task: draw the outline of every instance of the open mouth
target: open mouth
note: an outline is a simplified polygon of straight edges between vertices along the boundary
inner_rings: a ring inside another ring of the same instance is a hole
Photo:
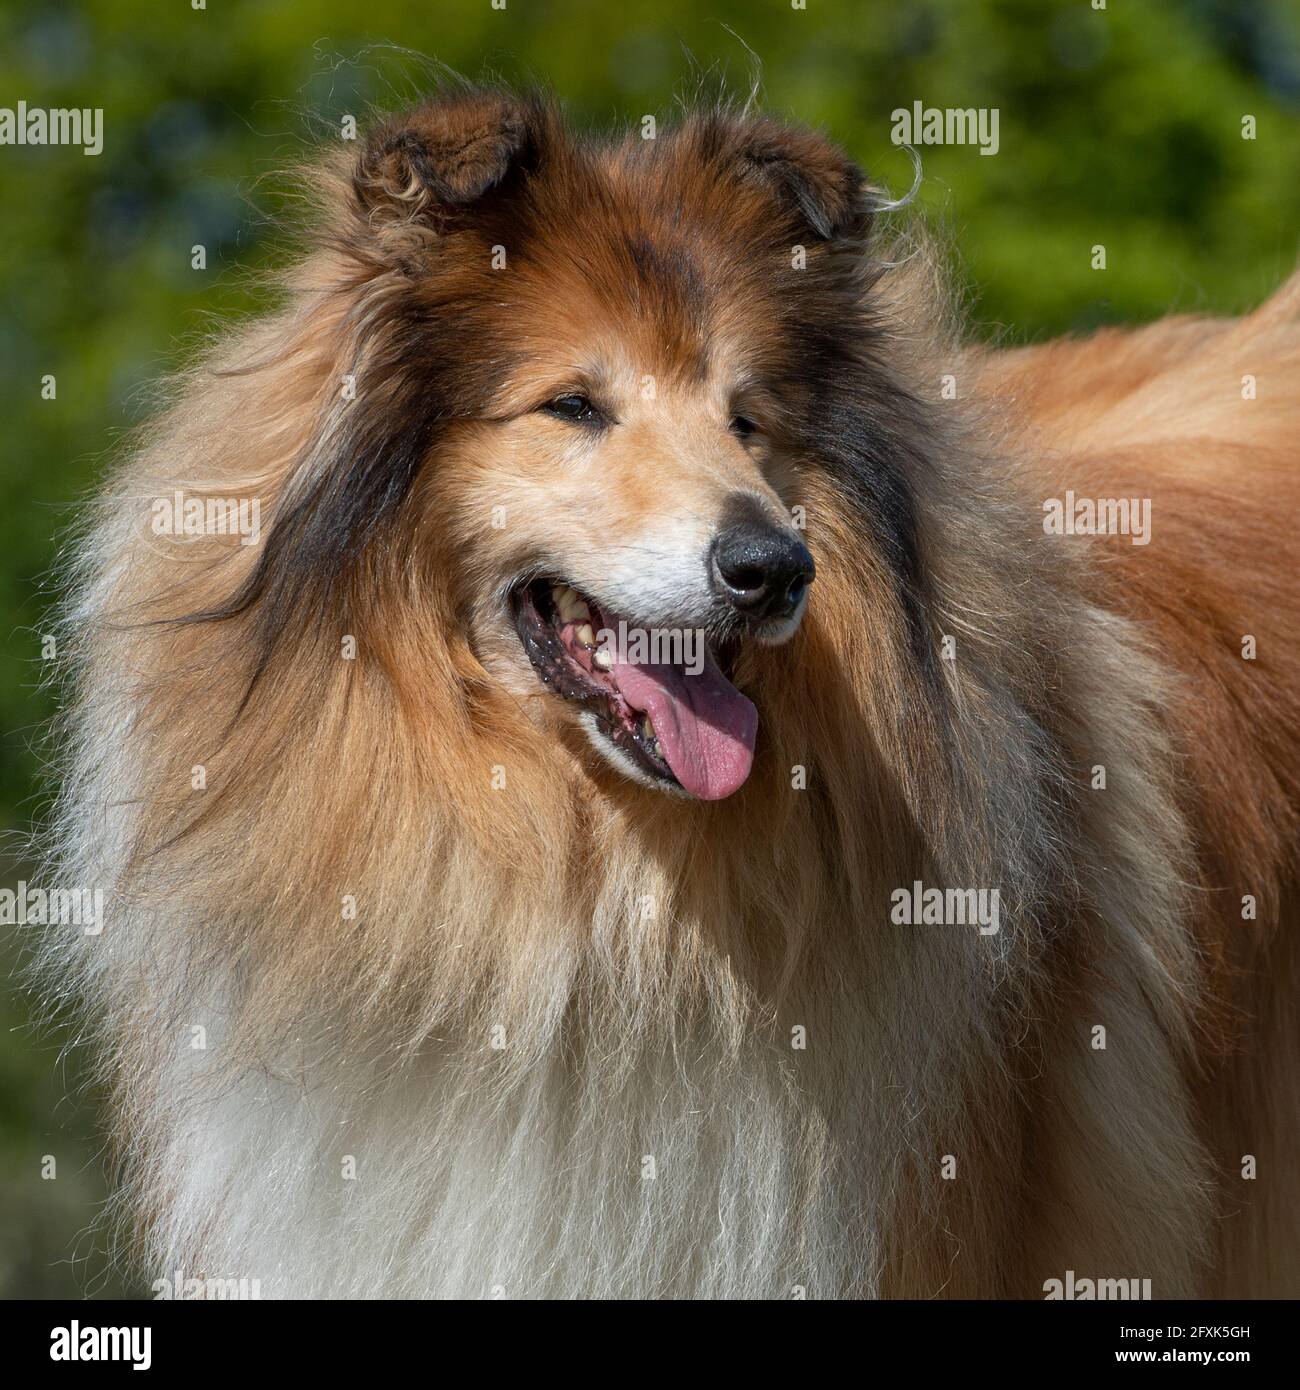
[[[604,753],[640,780],[706,800],[722,799],[740,788],[751,771],[758,719],[755,707],[723,673],[735,652],[711,650],[702,631],[635,628],[562,580],[540,579],[515,589],[511,599],[521,645],[543,684],[555,694],[580,706],[584,719]]]

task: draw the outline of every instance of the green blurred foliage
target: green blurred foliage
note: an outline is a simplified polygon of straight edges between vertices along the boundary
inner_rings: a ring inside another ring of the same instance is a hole
[[[339,138],[340,117],[411,98],[431,86],[435,60],[465,74],[547,84],[580,120],[602,127],[671,114],[678,100],[724,88],[743,95],[758,77],[765,107],[829,130],[879,182],[900,193],[911,183],[911,159],[889,141],[894,107],[996,107],[1000,113],[1000,153],[984,158],[975,147],[924,147],[920,205],[958,244],[976,331],[1022,340],[1180,309],[1235,313],[1262,299],[1294,266],[1300,222],[1300,25],[1294,0],[1083,0],[729,0],[641,0],[633,6],[578,0],[352,0],[206,0],[206,8],[125,0],[11,2],[0,17],[0,105],[103,107],[106,145],[97,159],[70,148],[0,148],[0,393],[0,622],[7,660],[0,674],[0,826],[21,827],[52,790],[30,745],[49,708],[40,690],[40,638],[55,537],[123,434],[148,411],[147,384],[184,359],[208,322],[255,307],[237,271],[276,262],[275,204],[264,176],[298,160],[310,140]],[[11,1030],[0,1045],[0,1290],[73,1287],[65,1260],[96,1196],[96,1179],[39,1183],[39,1158],[53,1132],[53,1054]],[[77,1156],[60,1171],[77,1171],[88,1151],[65,1134],[58,1142]],[[195,244],[208,247],[208,269],[190,269]],[[1091,247],[1106,245],[1106,272],[1091,269]],[[57,377],[57,399],[41,400],[43,375]],[[1242,140],[1245,115],[1256,117],[1257,139]]]

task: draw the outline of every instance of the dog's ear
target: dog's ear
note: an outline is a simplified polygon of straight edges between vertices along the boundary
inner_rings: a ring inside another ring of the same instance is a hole
[[[354,170],[353,187],[360,209],[370,223],[421,221],[433,226],[470,207],[504,182],[511,172],[532,162],[537,156],[544,114],[536,103],[491,90],[460,93],[387,119],[369,133]]]
[[[742,176],[760,179],[770,186],[780,201],[796,212],[817,237],[825,241],[865,238],[872,220],[872,205],[867,178],[860,168],[832,143],[813,131],[762,118],[742,124],[737,132],[738,160]]]

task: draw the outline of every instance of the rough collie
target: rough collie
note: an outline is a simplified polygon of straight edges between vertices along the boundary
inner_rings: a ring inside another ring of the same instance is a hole
[[[740,110],[703,109],[651,139],[577,135],[549,100],[466,88],[386,120],[310,169],[311,238],[269,316],[230,331],[188,372],[71,547],[64,799],[45,846],[51,882],[104,888],[104,930],[51,935],[43,966],[51,992],[83,1001],[112,1095],[120,1199],[147,1274],[257,1280],[264,1295],[491,1297],[1040,1297],[1081,1281],[1132,1281],[1155,1296],[1300,1294],[1296,860],[1300,751],[1296,512],[1300,426],[1300,283],[1241,321],[1189,318],[1005,352],[962,343],[930,251],[847,158],[819,135]]]

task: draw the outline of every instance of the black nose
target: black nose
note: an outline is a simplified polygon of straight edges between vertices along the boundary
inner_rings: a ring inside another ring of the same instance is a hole
[[[711,569],[714,590],[745,616],[757,620],[783,619],[795,613],[806,589],[816,575],[812,555],[794,534],[765,520],[745,520],[732,523],[719,532],[712,546]]]

